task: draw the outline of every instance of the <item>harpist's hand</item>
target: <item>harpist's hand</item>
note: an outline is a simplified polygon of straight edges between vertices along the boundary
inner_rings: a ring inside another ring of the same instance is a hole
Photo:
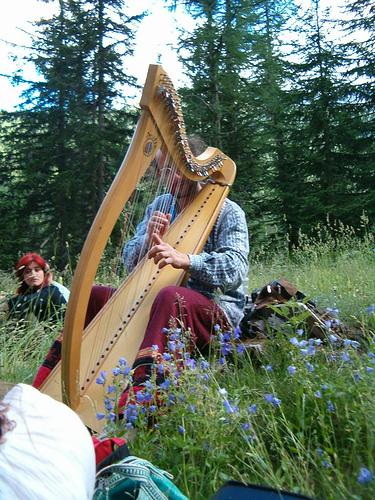
[[[188,255],[179,252],[170,245],[162,240],[158,234],[153,234],[152,238],[155,244],[151,249],[148,254],[148,258],[153,259],[155,264],[157,264],[160,269],[168,265],[172,265],[176,269],[183,269],[188,270],[190,264],[190,260]]]
[[[147,230],[149,241],[152,241],[153,235],[157,234],[161,237],[166,233],[170,225],[171,215],[169,214],[165,214],[158,211],[154,211],[151,216],[148,223]]]

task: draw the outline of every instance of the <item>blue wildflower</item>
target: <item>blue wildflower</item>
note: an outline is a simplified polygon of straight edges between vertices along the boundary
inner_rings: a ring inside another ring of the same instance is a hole
[[[310,356],[314,356],[316,352],[316,350],[314,346],[313,345],[309,345],[308,350],[307,348],[308,353]]]
[[[322,398],[322,395],[321,391],[317,390],[314,394],[316,398],[317,397],[318,398]]]
[[[169,330],[169,329],[164,327],[161,331],[163,332],[161,333],[168,334]]]
[[[185,367],[190,368],[188,369],[195,370],[196,368],[196,360],[192,358],[189,358],[185,360]]]
[[[327,328],[331,328],[332,326],[332,321],[330,320],[324,320],[324,323]]]
[[[126,421],[129,422],[134,422],[137,420],[139,411],[139,406],[138,406],[135,404],[128,404],[126,408],[125,413]]]
[[[289,375],[293,376],[296,372],[297,370],[295,366],[291,365],[287,367],[287,372],[288,370]]]
[[[168,344],[168,348],[170,352],[175,352],[176,350],[176,342],[174,341],[168,341],[167,346]]]
[[[119,360],[119,362],[118,362],[120,366],[126,366],[127,364],[127,362],[125,358],[124,357],[120,357]]]
[[[375,313],[375,304],[371,304],[371,305],[366,308],[368,309],[366,309],[368,314],[370,315]]]
[[[189,410],[193,413],[196,413],[196,406],[194,404],[190,404],[189,406]]]
[[[275,395],[271,394],[266,394],[265,393],[264,398],[267,402],[271,404],[275,407],[279,407],[281,404],[281,399],[277,398]]]
[[[168,353],[163,353],[163,359],[166,361],[170,361],[172,358],[172,356]]]
[[[249,412],[247,413],[255,414],[257,411],[257,405],[255,404],[253,404],[249,406],[247,410]]]
[[[291,339],[290,337],[290,343],[295,346],[299,346],[299,342],[297,338],[296,337],[292,337]]]
[[[114,412],[110,412],[108,415],[107,420],[108,418],[108,421],[114,422],[116,419],[116,414]]]
[[[220,325],[216,324],[214,326],[214,331],[216,332],[220,331],[221,328]]]
[[[341,358],[343,362],[349,362],[351,361],[349,353],[346,351],[341,354]]]
[[[331,463],[325,459],[323,460],[322,461],[322,465],[324,468],[328,468],[332,467]]]
[[[107,388],[107,392],[108,394],[116,392],[116,387],[113,385],[109,385]]]
[[[100,420],[104,419],[106,415],[105,414],[101,412],[97,412],[96,415],[96,419],[100,421]]]
[[[219,388],[218,392],[219,392],[220,395],[225,396],[228,394],[227,390],[224,388]]]
[[[233,337],[236,341],[237,340],[240,338],[241,334],[241,330],[239,326],[237,326],[234,328]]]
[[[96,384],[100,385],[104,385],[106,381],[106,376],[105,372],[100,372],[100,376],[96,378]]]
[[[176,349],[181,351],[182,350],[185,348],[185,343],[180,340],[177,340],[176,343]]]
[[[324,453],[322,449],[321,448],[317,448],[316,451],[317,455],[319,456],[323,456]]]
[[[208,361],[204,360],[201,360],[200,365],[200,366],[202,370],[206,370],[208,369],[210,365],[209,365]]]
[[[226,362],[225,357],[220,357],[219,360],[219,364],[224,365]]]
[[[185,428],[181,425],[179,425],[178,428],[178,432],[181,434],[185,434]]]
[[[152,346],[152,350],[155,351],[159,351],[159,346],[157,344],[153,344]]]
[[[224,399],[223,402],[224,407],[227,413],[230,414],[234,414],[236,412],[235,407],[233,407],[227,399]]]
[[[161,364],[160,363],[157,367],[157,371],[159,374],[163,374],[164,372],[164,366]]]
[[[165,381],[160,384],[160,388],[164,390],[168,390],[170,388],[171,382],[169,379],[166,379]]]
[[[338,342],[339,338],[334,334],[330,334],[328,338],[331,343],[335,343]]]
[[[125,425],[125,428],[128,429],[133,429],[134,427],[133,423],[129,422],[128,421]]]
[[[221,353],[224,357],[228,355],[232,352],[233,348],[232,344],[226,342],[221,344]]]
[[[326,384],[322,384],[321,389],[324,391],[328,390],[328,385]]]
[[[332,413],[335,412],[335,407],[333,403],[331,403],[333,402],[329,400],[328,402],[327,400],[327,407],[328,411]]]
[[[366,371],[367,373],[371,373],[375,370],[374,369],[373,367],[368,367],[370,366],[366,367]]]
[[[268,365],[264,366],[265,370],[268,372],[272,372],[273,370],[273,369],[272,365]]]
[[[138,403],[143,403],[145,400],[145,396],[143,392],[141,391],[140,391],[136,393],[136,399]]]
[[[236,347],[237,352],[240,356],[241,355],[243,354],[245,350],[245,346],[242,344],[238,344]]]
[[[107,411],[109,411],[113,409],[114,408],[114,404],[113,401],[108,398],[105,398],[104,401],[104,405]]]
[[[112,373],[115,377],[119,375],[121,372],[120,368],[118,367],[116,367],[112,369]]]
[[[224,342],[229,342],[231,339],[231,332],[226,331],[225,333],[224,331],[222,338]]]
[[[304,333],[304,329],[300,328],[296,330],[296,333],[300,336],[302,336]]]
[[[249,430],[251,428],[251,424],[247,422],[243,423],[241,427],[242,427],[242,428],[245,432]]]
[[[312,364],[308,362],[306,362],[306,366],[307,370],[311,373],[315,370],[315,366]]]
[[[128,376],[131,372],[131,368],[127,366],[126,366],[120,370],[120,373],[124,375],[124,376]]]
[[[144,385],[145,385],[145,386],[149,391],[153,389],[154,387],[153,383],[149,380],[147,380]]]
[[[374,476],[374,473],[368,469],[364,467],[361,467],[359,472],[357,478],[358,483],[364,485],[368,483],[373,480]]]

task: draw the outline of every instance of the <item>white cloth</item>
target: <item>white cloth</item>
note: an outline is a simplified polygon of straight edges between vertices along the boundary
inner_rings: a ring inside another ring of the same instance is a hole
[[[6,416],[15,422],[15,428],[4,435],[5,442],[0,445],[0,500],[83,500],[92,498],[95,480],[95,451],[90,434],[76,413],[65,405],[40,392],[31,386],[23,384],[17,384],[5,396],[2,402],[10,406]]]
[[[56,281],[52,281],[52,285],[56,286],[59,290],[62,296],[65,298],[66,302],[68,302],[70,294],[70,290],[66,287],[60,283]]]

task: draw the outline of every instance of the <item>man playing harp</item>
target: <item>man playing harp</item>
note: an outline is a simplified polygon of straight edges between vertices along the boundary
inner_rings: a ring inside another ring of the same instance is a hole
[[[247,224],[243,210],[233,201],[226,199],[201,254],[183,254],[162,240],[170,225],[181,212],[190,204],[201,188],[201,184],[183,177],[173,165],[169,156],[159,150],[155,157],[156,168],[160,175],[168,177],[168,193],[160,195],[147,207],[143,220],[138,224],[134,237],[128,241],[123,250],[123,262],[130,273],[146,254],[160,268],[170,265],[177,269],[185,270],[189,277],[185,286],[169,286],[162,289],[154,300],[144,338],[134,364],[134,391],[139,390],[150,375],[155,358],[159,358],[165,352],[168,339],[165,331],[172,323],[190,332],[190,350],[197,348],[202,351],[207,347],[216,324],[225,329],[236,327],[241,320],[245,303],[245,293],[244,286],[248,273],[248,257],[249,249]],[[196,137],[189,137],[189,144],[193,154],[198,157],[206,148],[202,141]],[[125,404],[127,397],[126,392],[120,403]]]
[[[165,351],[168,338],[164,332],[173,321],[191,333],[190,350],[197,348],[202,351],[208,346],[215,325],[225,328],[232,328],[238,325],[242,317],[245,300],[244,284],[248,274],[248,263],[249,243],[247,226],[244,212],[237,204],[227,198],[224,203],[201,254],[183,254],[162,240],[171,223],[190,204],[201,189],[201,183],[183,177],[173,163],[168,153],[160,149],[155,158],[156,174],[166,186],[165,193],[157,196],[147,208],[143,219],[137,226],[135,234],[125,245],[123,251],[123,259],[126,269],[130,274],[146,254],[160,268],[170,265],[176,269],[184,269],[189,277],[185,286],[169,286],[161,290],[155,298],[140,349],[133,366],[135,370],[133,377],[135,388],[140,387],[150,375],[153,362]],[[90,322],[113,294],[115,289],[103,286],[94,286],[91,293],[86,319],[86,325]],[[61,345],[59,338],[55,343],[35,378],[33,385],[37,387],[43,382],[60,358]],[[205,149],[204,143],[196,137],[191,137],[188,142],[194,156],[200,155]],[[126,401],[126,393],[121,402]]]

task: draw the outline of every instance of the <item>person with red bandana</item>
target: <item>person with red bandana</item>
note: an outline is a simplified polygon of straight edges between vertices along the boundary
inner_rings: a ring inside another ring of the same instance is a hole
[[[28,253],[21,257],[15,266],[15,272],[16,276],[19,281],[19,285],[14,296],[6,299],[3,303],[1,308],[8,318],[17,320],[25,318],[31,313],[40,321],[59,321],[63,319],[64,314],[69,295],[69,290],[65,287],[57,282],[53,281],[53,276],[47,262],[38,253]]]

